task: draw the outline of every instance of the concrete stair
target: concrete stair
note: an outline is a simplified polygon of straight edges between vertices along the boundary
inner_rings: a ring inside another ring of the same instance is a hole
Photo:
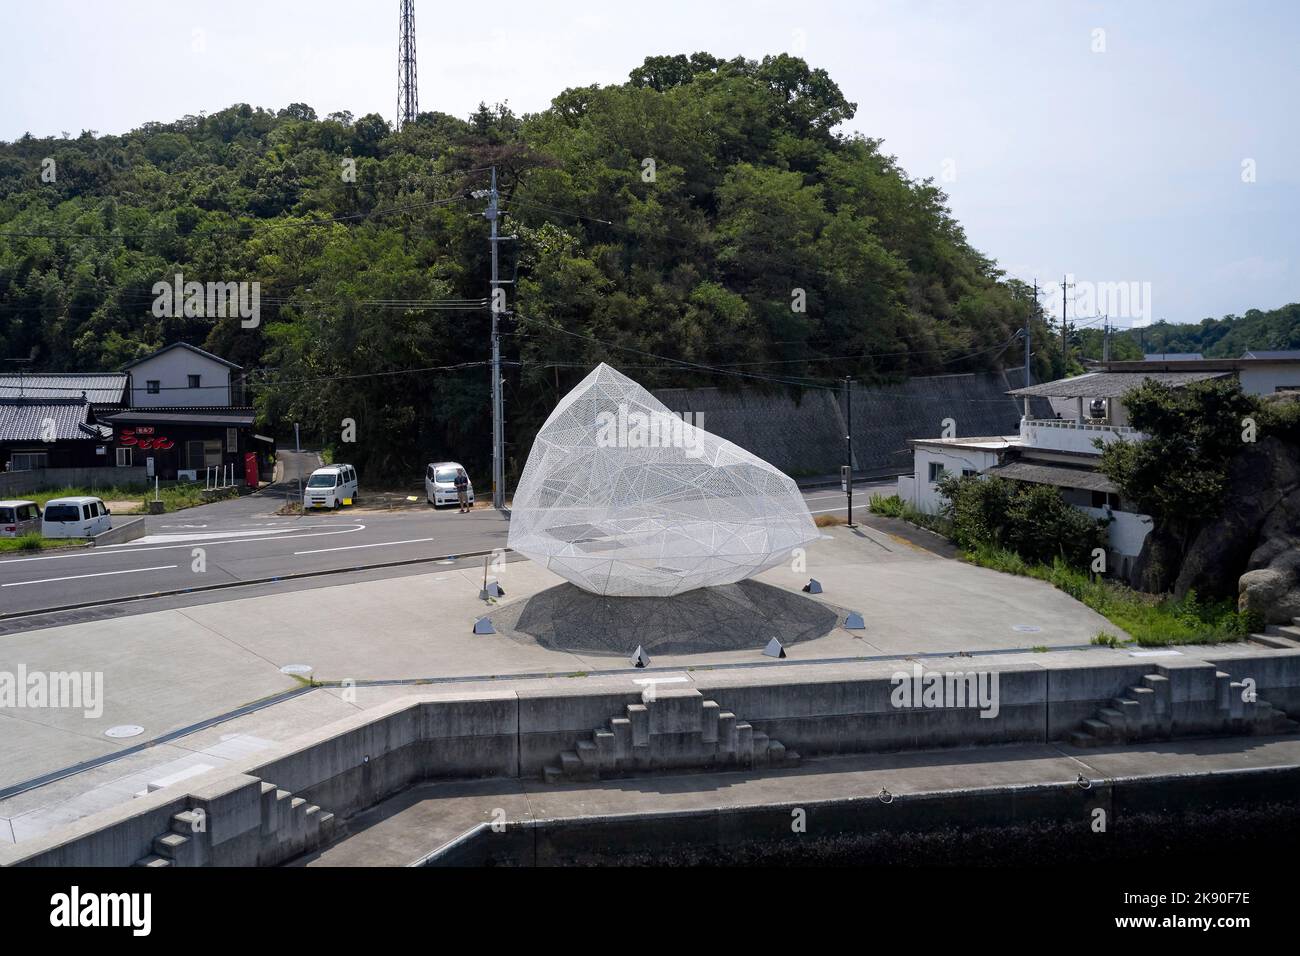
[[[704,699],[697,690],[660,689],[654,694],[645,693],[641,703],[627,705],[624,715],[612,718],[604,728],[596,728],[589,739],[579,740],[573,750],[560,753],[557,763],[543,768],[543,779],[550,784],[568,780],[595,780],[605,776],[685,768],[714,769],[728,767],[787,767],[797,764],[800,756],[719,706],[717,702]]]
[[[1300,726],[1285,713],[1258,697],[1253,701],[1243,700],[1246,683],[1232,680],[1231,675],[1217,669],[1213,674],[1213,700],[1203,699],[1188,703],[1175,693],[1176,686],[1190,698],[1192,683],[1208,678],[1209,664],[1202,667],[1157,667],[1157,672],[1143,676],[1139,683],[1126,689],[1068,735],[1068,742],[1075,747],[1092,747],[1149,740],[1163,740],[1195,734],[1215,735],[1276,734],[1296,732]]]
[[[261,828],[264,845],[275,847],[278,860],[290,858],[326,842],[334,833],[335,815],[271,783],[263,782],[261,786]],[[202,809],[191,809],[172,815],[169,830],[153,838],[152,853],[136,861],[135,866],[150,867],[182,866],[191,867],[208,865],[209,844]]]
[[[202,811],[186,810],[173,815],[167,832],[153,838],[152,853],[137,861],[134,865],[148,867],[185,866],[202,866],[206,861],[206,848],[203,843]]]
[[[1300,617],[1292,618],[1292,624],[1288,625],[1271,624],[1266,626],[1263,633],[1253,633],[1249,636],[1249,640],[1254,643],[1269,647],[1281,649],[1291,649],[1300,648]]]

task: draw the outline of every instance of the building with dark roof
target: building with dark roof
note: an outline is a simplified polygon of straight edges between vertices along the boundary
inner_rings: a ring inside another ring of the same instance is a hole
[[[0,468],[19,469],[103,466],[142,469],[149,478],[203,480],[205,474],[219,470],[252,483],[269,472],[273,443],[253,434],[254,410],[244,404],[241,366],[187,343],[174,343],[132,362],[115,373],[10,373],[0,376]]]
[[[128,403],[128,375],[122,372],[112,373],[7,373],[0,373],[0,401],[19,398],[28,399],[79,399],[83,397],[97,410],[125,407]]]
[[[37,398],[13,397],[0,399],[0,469],[22,471],[40,468],[64,468],[104,466],[113,464],[111,449],[112,429],[98,421],[93,406],[83,398]]]

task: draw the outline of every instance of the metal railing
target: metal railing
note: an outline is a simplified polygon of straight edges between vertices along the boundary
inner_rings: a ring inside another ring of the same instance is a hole
[[[1051,419],[1043,420],[1029,419],[1024,422],[1028,428],[1036,427],[1066,429],[1088,431],[1109,432],[1121,435],[1134,435],[1138,434],[1137,430],[1130,426],[1122,426],[1100,423],[1080,422],[1067,419]]]

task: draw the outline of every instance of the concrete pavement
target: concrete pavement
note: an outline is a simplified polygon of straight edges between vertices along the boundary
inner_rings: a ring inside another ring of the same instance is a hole
[[[552,650],[503,637],[472,635],[473,620],[492,609],[478,598],[483,570],[477,566],[296,591],[0,635],[0,671],[79,671],[104,675],[103,713],[89,719],[82,710],[53,708],[0,710],[0,788],[114,754],[302,685],[301,680],[280,671],[287,665],[307,665],[317,681],[455,681],[457,690],[491,680],[532,680],[613,671],[635,673],[621,655]],[[835,528],[808,550],[806,569],[776,568],[761,576],[763,583],[797,594],[810,575],[822,581],[824,604],[862,611],[868,624],[865,632],[836,628],[822,637],[793,645],[783,666],[815,666],[819,660],[903,659],[921,654],[1032,654],[1029,648],[1083,646],[1108,623],[1044,582],[1012,577],[937,557],[906,541],[865,528]],[[212,749],[278,740],[291,730],[383,701],[388,694],[411,692],[409,685],[322,690],[143,751],[0,802],[0,837],[30,835],[116,799],[140,781],[113,782],[133,774],[164,776],[190,762],[214,763]],[[654,656],[655,670],[729,666],[779,666],[758,652],[770,635],[758,633],[749,648]],[[526,601],[561,580],[531,562],[519,561],[494,570],[506,590],[506,603]],[[144,728],[137,738],[112,739],[103,732],[121,724]],[[1084,653],[1125,654],[1099,647]]]
[[[105,615],[92,612],[64,612],[51,621],[30,619],[34,612],[89,603],[106,604],[143,595],[378,565],[506,547],[509,518],[483,506],[464,516],[453,510],[436,511],[423,504],[422,491],[413,491],[422,504],[394,512],[372,508],[363,494],[355,508],[287,517],[274,514],[295,490],[294,475],[299,471],[309,473],[317,460],[314,453],[281,453],[286,478],[259,493],[168,514],[146,517],[146,537],[120,545],[0,559],[0,615],[22,615],[17,626],[0,622],[0,633],[57,623],[99,619]],[[815,514],[843,512],[844,493],[822,489],[807,492],[804,499]],[[870,491],[891,489],[881,484],[863,483],[855,487],[855,514],[865,516]],[[124,603],[120,613],[135,614],[153,609],[146,604]]]

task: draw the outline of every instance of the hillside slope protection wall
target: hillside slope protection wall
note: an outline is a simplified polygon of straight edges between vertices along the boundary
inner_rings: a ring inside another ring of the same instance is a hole
[[[1005,393],[1023,379],[1023,369],[1003,373],[976,373],[914,378],[893,385],[854,385],[852,410],[854,470],[871,474],[893,474],[911,471],[913,454],[908,439],[941,436],[946,419],[952,419],[958,437],[1018,434],[1022,405]],[[750,388],[734,389],[656,389],[655,396],[674,412],[703,415],[695,424],[732,442],[797,478],[837,473],[844,462],[844,437],[846,430],[843,389],[808,389],[799,394]],[[1051,409],[1043,400],[1031,400],[1031,416],[1052,417]]]

